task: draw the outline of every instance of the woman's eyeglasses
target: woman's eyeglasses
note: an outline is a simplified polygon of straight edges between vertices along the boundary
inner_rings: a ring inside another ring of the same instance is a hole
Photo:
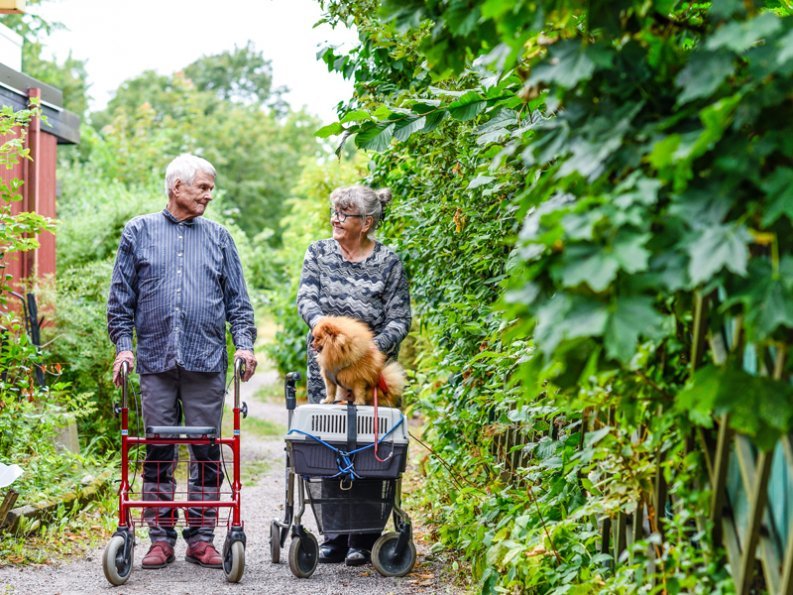
[[[367,215],[357,214],[350,214],[341,212],[331,207],[330,210],[330,215],[331,219],[335,219],[342,223],[346,222],[346,219],[350,217],[361,218],[365,218]]]

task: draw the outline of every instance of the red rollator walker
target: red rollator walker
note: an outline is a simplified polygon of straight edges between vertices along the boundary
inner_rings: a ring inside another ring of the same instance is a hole
[[[121,420],[121,470],[118,527],[105,549],[102,560],[105,577],[112,584],[118,586],[126,583],[133,569],[136,524],[146,525],[145,518],[158,514],[157,525],[173,528],[178,524],[178,509],[182,509],[187,524],[192,527],[218,526],[225,521],[227,532],[222,552],[224,574],[228,582],[240,582],[244,572],[246,539],[241,514],[240,448],[240,419],[247,416],[247,404],[240,402],[240,380],[243,362],[237,359],[234,364],[233,388],[234,392],[233,423],[233,437],[218,436],[215,427],[171,426],[151,426],[146,428],[145,436],[134,436],[129,433],[128,384],[129,365],[122,363],[122,400],[116,411]],[[177,492],[171,484],[154,490],[158,493],[168,492],[172,499],[144,499],[144,481],[140,474],[145,460],[139,454],[149,446],[163,446],[174,445],[174,460],[147,461],[148,465],[173,466],[174,474],[185,485],[187,473],[180,473],[180,466],[185,469],[187,461],[179,458],[181,446],[220,446],[220,462],[192,462],[193,468],[188,473],[205,473],[200,465],[214,465],[218,472],[218,483],[205,493],[192,494],[189,500],[186,486],[183,492]],[[205,514],[208,509],[217,509],[217,514]],[[136,397],[135,404],[139,413],[139,401]],[[138,514],[132,514],[135,509],[141,510]],[[227,474],[229,466],[233,473]]]

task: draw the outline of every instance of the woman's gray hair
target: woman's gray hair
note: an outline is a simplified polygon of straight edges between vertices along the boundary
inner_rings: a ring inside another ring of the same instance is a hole
[[[373,223],[366,236],[373,238],[376,229],[383,218],[384,207],[393,199],[390,189],[384,188],[375,190],[367,186],[359,185],[337,188],[329,195],[333,207],[339,210],[355,210],[359,214],[363,214],[373,218]]]
[[[210,162],[200,157],[190,154],[181,154],[170,162],[166,169],[165,180],[165,190],[166,196],[170,197],[171,192],[174,187],[177,180],[181,180],[188,185],[192,185],[199,171],[211,175],[214,179],[216,176],[216,171]]]

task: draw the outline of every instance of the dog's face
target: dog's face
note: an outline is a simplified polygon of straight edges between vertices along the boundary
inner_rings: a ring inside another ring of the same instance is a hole
[[[340,334],[340,330],[334,325],[326,321],[323,321],[316,325],[312,332],[313,336],[312,347],[318,353],[322,353],[323,349],[328,345],[338,341]]]

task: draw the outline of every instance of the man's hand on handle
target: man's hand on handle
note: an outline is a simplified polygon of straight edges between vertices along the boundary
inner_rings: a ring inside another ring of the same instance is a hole
[[[235,360],[239,359],[243,361],[244,365],[244,370],[241,376],[241,381],[248,381],[254,373],[257,365],[257,361],[253,352],[249,350],[239,349],[235,353],[234,358]]]
[[[123,361],[129,363],[129,372],[133,370],[135,361],[135,357],[132,351],[127,350],[118,352],[113,365],[113,382],[115,386],[120,387],[122,383],[121,370]]]

